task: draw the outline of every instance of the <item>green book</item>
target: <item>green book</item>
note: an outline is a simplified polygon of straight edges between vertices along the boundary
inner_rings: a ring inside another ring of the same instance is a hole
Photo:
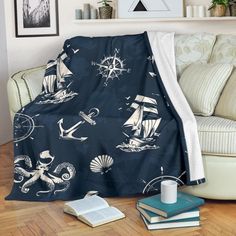
[[[166,204],[161,202],[161,196],[160,194],[139,200],[138,201],[137,205],[141,208],[145,209],[162,216],[168,218],[179,214],[190,210],[200,206],[204,204],[204,200],[200,198],[182,192],[178,192],[177,197],[177,202],[173,204]]]
[[[141,208],[137,206],[137,210],[147,219],[149,223],[167,222],[176,221],[176,220],[192,218],[199,217],[199,208],[195,208],[189,211],[181,213],[177,215],[167,218],[164,217],[152,212],[145,209]]]
[[[178,228],[183,227],[195,227],[200,225],[200,219],[199,217],[191,218],[187,219],[177,220],[173,222],[165,222],[153,223],[149,223],[145,218],[145,217],[141,215],[142,218],[147,228],[147,229],[151,230],[164,229]]]

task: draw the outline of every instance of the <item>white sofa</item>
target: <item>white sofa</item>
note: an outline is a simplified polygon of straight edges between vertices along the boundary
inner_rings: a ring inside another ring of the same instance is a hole
[[[182,190],[204,198],[217,199],[236,199],[236,121],[232,119],[227,119],[214,115],[208,117],[196,116],[198,127],[200,144],[202,149],[204,166],[205,167],[206,183],[192,187],[184,187]],[[176,48],[176,60],[178,76],[180,77],[183,72],[190,64],[198,62],[203,63],[232,63],[236,66],[236,36],[222,35],[218,36],[202,33],[203,34],[185,35],[177,35],[175,40]],[[24,70],[13,75],[8,82],[8,91],[10,111],[12,119],[17,111],[25,105],[34,100],[41,90],[44,71],[44,66],[32,69]],[[236,95],[236,83],[234,90]]]

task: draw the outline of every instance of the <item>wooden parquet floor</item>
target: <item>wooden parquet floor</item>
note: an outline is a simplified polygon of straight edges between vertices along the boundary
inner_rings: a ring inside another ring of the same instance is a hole
[[[13,173],[13,145],[10,143],[0,147],[0,236],[10,236],[8,235],[24,236],[39,235],[37,236],[48,235],[71,236],[144,236],[152,235],[167,236],[236,236],[236,201],[219,201],[207,200],[205,205],[201,209],[201,227],[152,231],[148,231],[145,227],[140,217],[138,212],[135,208],[137,198],[115,198],[107,199],[110,204],[116,206],[127,215],[125,219],[101,226],[93,229],[79,221],[74,217],[63,213],[62,209],[63,205],[61,201],[45,203],[26,202],[14,201],[5,201],[4,198],[10,191],[12,183]]]

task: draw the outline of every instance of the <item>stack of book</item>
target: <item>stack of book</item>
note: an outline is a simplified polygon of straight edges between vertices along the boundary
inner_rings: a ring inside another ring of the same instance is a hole
[[[146,226],[149,230],[160,229],[164,229],[184,227],[200,226],[200,215],[199,206],[204,205],[204,200],[200,198],[184,193],[178,192],[177,198],[177,202],[173,204],[166,204],[161,202],[161,196],[160,194],[143,199],[139,200],[137,203],[137,208],[140,213],[143,220]]]

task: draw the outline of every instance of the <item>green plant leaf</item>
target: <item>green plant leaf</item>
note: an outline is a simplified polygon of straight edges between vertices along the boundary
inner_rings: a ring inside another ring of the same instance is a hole
[[[212,4],[209,9],[210,9],[216,6],[217,5],[223,5],[228,6],[229,2],[229,0],[212,0]]]
[[[98,1],[98,3],[103,5],[104,6],[109,6],[109,2],[110,3],[113,1],[111,0],[100,0],[102,1]]]

